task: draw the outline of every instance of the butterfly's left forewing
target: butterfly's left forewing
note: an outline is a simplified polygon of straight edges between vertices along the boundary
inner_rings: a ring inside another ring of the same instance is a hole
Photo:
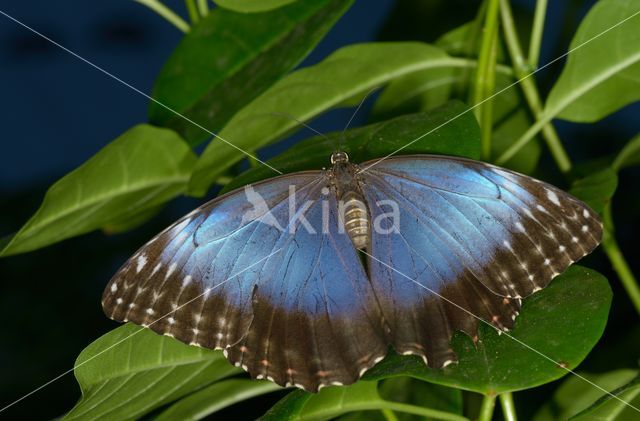
[[[311,390],[334,383],[350,383],[356,380],[362,370],[371,367],[386,351],[386,344],[382,336],[381,318],[363,269],[347,235],[338,230],[337,204],[325,173],[314,172],[278,177],[214,200],[176,223],[139,250],[117,273],[105,290],[103,306],[108,316],[120,321],[132,321],[187,343],[215,349],[223,349],[229,360],[244,368],[257,378],[268,378],[282,385],[291,384]]]

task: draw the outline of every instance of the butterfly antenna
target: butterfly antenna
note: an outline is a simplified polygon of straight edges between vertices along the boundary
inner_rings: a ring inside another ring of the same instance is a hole
[[[345,138],[345,134],[350,125],[355,117],[358,113],[362,106],[365,102],[368,97],[374,92],[379,89],[379,87],[375,87],[366,93],[366,94],[362,99],[353,113],[342,131],[340,138],[340,140],[346,139]],[[341,151],[340,143],[338,143],[338,151]]]
[[[323,133],[315,129],[309,125],[293,116],[287,113],[273,112],[267,114],[271,115],[285,117],[289,118],[295,121],[301,125],[312,131],[317,134],[330,141],[329,137],[327,136]]]

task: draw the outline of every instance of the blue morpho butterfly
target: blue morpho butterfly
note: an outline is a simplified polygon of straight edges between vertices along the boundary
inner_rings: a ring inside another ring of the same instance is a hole
[[[503,330],[511,328],[520,308],[521,299],[544,287],[571,264],[593,250],[601,240],[602,225],[596,213],[585,204],[553,186],[514,172],[469,159],[430,155],[401,156],[355,165],[344,152],[331,155],[332,168],[284,175],[229,192],[186,215],[138,250],[109,282],[102,300],[106,314],[117,321],[130,321],[192,345],[224,350],[227,359],[257,378],[267,378],[279,384],[315,391],[326,385],[351,384],[386,355],[391,345],[397,353],[420,355],[431,368],[442,368],[457,360],[449,342],[454,331],[461,330],[477,340],[479,318]]]

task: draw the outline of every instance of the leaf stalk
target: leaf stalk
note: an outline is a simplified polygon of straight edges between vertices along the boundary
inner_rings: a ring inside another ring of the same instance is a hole
[[[542,130],[546,143],[559,169],[564,173],[568,173],[573,166],[549,118],[545,119],[542,102],[530,70],[532,67],[525,58],[520,45],[509,0],[500,0],[500,9],[505,39],[512,61],[514,73],[521,87],[530,109],[537,120],[534,125],[497,159],[497,164],[503,163],[512,157],[533,138],[538,131]],[[535,131],[531,130],[536,127]]]
[[[146,6],[155,12],[166,20],[173,25],[182,32],[187,33],[190,29],[190,25],[183,19],[172,10],[157,0],[134,0],[134,1]]]
[[[499,0],[488,0],[488,5],[485,17],[482,39],[474,84],[473,103],[481,105],[474,109],[477,118],[481,125],[481,135],[482,155],[483,159],[489,160],[491,152],[491,146],[493,99],[489,99],[495,88],[496,58],[499,18]]]
[[[514,401],[513,396],[511,392],[507,392],[499,395],[502,410],[505,421],[517,421],[516,410]]]
[[[492,419],[495,407],[496,395],[484,395],[481,406],[479,415],[478,416],[478,421],[491,421]]]

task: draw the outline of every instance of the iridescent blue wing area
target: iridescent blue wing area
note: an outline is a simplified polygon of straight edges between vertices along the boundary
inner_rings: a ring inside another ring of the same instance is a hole
[[[178,221],[141,248],[117,273],[106,288],[103,298],[103,307],[107,315],[118,321],[131,321],[187,343],[214,349],[223,349],[228,359],[258,378],[268,378],[281,385],[295,385],[315,392],[321,386],[354,382],[360,374],[384,356],[387,350],[380,313],[359,257],[348,236],[338,228],[338,205],[325,172],[309,172],[275,178],[255,185],[248,190],[238,190],[217,198]],[[323,219],[323,207],[328,211]]]
[[[372,230],[369,264],[370,278],[392,335],[392,343],[398,352],[423,356],[431,367],[441,367],[456,358],[449,344],[453,330],[461,330],[476,337],[478,321],[472,314],[502,329],[511,328],[520,306],[520,299],[544,287],[571,264],[594,249],[601,240],[602,226],[598,216],[588,206],[555,187],[520,174],[479,162],[455,158],[423,155],[390,158],[367,168],[376,161],[362,164],[363,189],[371,212]],[[397,204],[397,218],[392,217],[394,207],[388,203]]]

